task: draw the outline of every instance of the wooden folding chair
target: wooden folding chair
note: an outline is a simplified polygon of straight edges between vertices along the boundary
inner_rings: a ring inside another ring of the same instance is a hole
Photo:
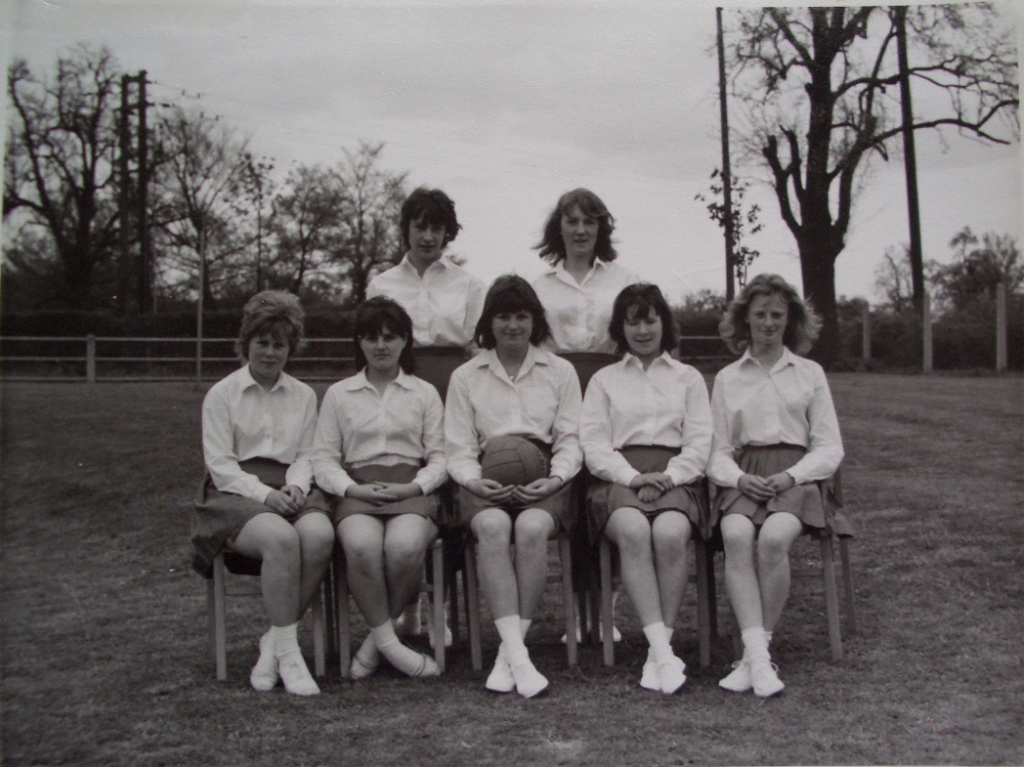
[[[481,627],[476,542],[472,535],[468,535],[465,548],[465,570],[466,598],[471,650],[472,667],[478,671],[483,669],[481,635]],[[558,535],[556,539],[559,551],[560,571],[557,575],[549,576],[548,582],[561,582],[565,617],[566,642],[568,663],[571,668],[578,664],[578,651],[576,635],[576,612],[573,590],[571,557],[569,537],[563,533]]]
[[[424,575],[420,588],[420,593],[426,593],[430,595],[434,644],[434,656],[440,671],[445,671],[446,653],[444,638],[445,619],[444,615],[445,573],[444,541],[439,535],[430,547],[430,561],[428,566],[425,562]],[[342,678],[349,678],[352,653],[351,645],[352,641],[350,624],[349,593],[345,558],[343,548],[336,544],[333,562],[333,574],[335,586],[335,603],[340,672]]]
[[[210,640],[215,663],[217,681],[227,680],[226,641],[226,600],[228,596],[262,597],[260,578],[261,562],[233,552],[220,552],[213,561],[212,577],[207,579],[207,606]],[[326,617],[321,589],[317,589],[311,607],[313,632],[314,672],[317,677],[323,677],[325,673],[325,629]]]

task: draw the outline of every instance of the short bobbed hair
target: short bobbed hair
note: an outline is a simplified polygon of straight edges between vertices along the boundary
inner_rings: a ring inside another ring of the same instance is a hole
[[[304,311],[297,296],[289,292],[281,290],[266,290],[256,294],[245,303],[239,335],[234,349],[242,361],[248,361],[248,347],[253,339],[265,335],[288,343],[289,357],[300,351],[303,344],[304,328]]]
[[[442,245],[444,247],[455,239],[461,227],[457,219],[454,202],[440,189],[429,189],[425,187],[419,187],[406,198],[401,208],[400,221],[401,235],[405,249],[411,248],[409,228],[412,223],[421,219],[429,226],[439,226],[444,228],[444,239]]]
[[[821,320],[814,311],[812,305],[801,297],[795,287],[777,274],[763,273],[752,278],[740,293],[729,305],[719,325],[719,333],[730,350],[741,355],[751,344],[751,334],[748,318],[750,305],[757,296],[778,296],[788,305],[788,320],[783,336],[783,344],[794,353],[805,354],[817,339],[821,328]]]
[[[534,248],[539,251],[539,256],[554,266],[566,258],[567,254],[561,230],[561,218],[577,205],[583,214],[598,219],[598,230],[595,248],[595,257],[606,262],[615,261],[617,252],[612,243],[612,234],[615,228],[615,220],[604,203],[596,194],[585,188],[577,188],[562,195],[546,221],[541,240]]]
[[[608,328],[609,337],[615,342],[619,355],[625,355],[630,349],[625,334],[625,321],[631,317],[648,317],[653,311],[662,321],[661,350],[670,352],[676,349],[679,337],[677,324],[670,308],[658,286],[650,283],[636,283],[623,288],[614,300],[612,315]]]
[[[353,328],[353,334],[355,343],[354,354],[354,361],[357,369],[362,370],[368,365],[368,361],[361,347],[361,340],[379,337],[385,329],[401,337],[406,343],[399,357],[399,366],[406,374],[413,374],[415,370],[415,359],[413,349],[413,324],[411,318],[402,306],[392,299],[384,296],[377,296],[364,301],[356,310]]]
[[[546,319],[545,311],[533,287],[524,279],[518,275],[510,274],[498,277],[490,287],[486,295],[481,316],[476,326],[474,340],[482,348],[490,350],[496,348],[496,339],[492,327],[494,318],[500,314],[508,314],[526,311],[531,314],[533,321],[530,343],[536,347],[550,337],[550,328]]]

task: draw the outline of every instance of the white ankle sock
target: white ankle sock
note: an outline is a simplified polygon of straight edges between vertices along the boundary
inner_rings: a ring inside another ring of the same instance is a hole
[[[675,656],[668,641],[666,627],[662,621],[658,621],[644,626],[643,631],[649,642],[651,655],[653,655],[653,660],[658,663],[663,663]]]
[[[505,654],[511,666],[529,660],[529,655],[523,640],[522,621],[518,615],[510,615],[495,620],[495,625],[505,647]]]
[[[287,626],[271,626],[269,633],[273,643],[274,652],[275,656],[279,658],[288,653],[293,652],[300,652],[297,640],[297,622]]]
[[[396,635],[392,621],[389,620],[379,626],[370,629],[372,640],[381,653],[391,664],[404,673],[411,676],[432,676],[438,673],[437,667],[433,660],[421,654],[402,644]]]
[[[769,657],[767,636],[765,630],[760,626],[749,628],[741,631],[741,636],[744,647],[743,657],[749,661],[755,658],[764,657]]]

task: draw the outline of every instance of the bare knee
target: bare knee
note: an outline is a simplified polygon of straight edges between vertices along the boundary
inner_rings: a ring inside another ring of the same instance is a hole
[[[387,533],[384,543],[384,557],[389,567],[404,571],[422,565],[425,549],[425,541],[421,538],[409,535]]]
[[[492,548],[503,547],[507,549],[511,541],[511,523],[507,514],[498,510],[485,510],[474,517],[471,522],[471,528],[481,548]]]
[[[334,532],[330,521],[326,516],[319,514],[312,514],[303,518],[296,527],[299,534],[303,560],[310,562],[322,563],[329,560],[333,552],[334,542]]]
[[[633,559],[643,557],[649,558],[652,551],[652,535],[651,528],[644,517],[637,513],[627,517],[623,515],[613,520],[612,538],[620,550],[620,555],[626,558]]]
[[[766,565],[774,565],[786,563],[788,560],[788,554],[792,541],[787,537],[783,537],[767,534],[763,530],[758,539],[757,553],[759,562]]]
[[[553,530],[552,520],[543,512],[535,514],[525,512],[517,518],[515,526],[515,538],[517,546],[528,550],[534,550],[546,547],[547,542]]]

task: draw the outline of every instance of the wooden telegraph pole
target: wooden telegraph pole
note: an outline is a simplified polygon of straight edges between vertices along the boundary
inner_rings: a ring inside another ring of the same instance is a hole
[[[731,195],[731,178],[727,100],[726,76],[722,19],[722,7],[716,7],[718,64],[722,155],[722,169],[725,245],[726,285],[726,301],[732,301],[735,295],[735,258],[734,254],[735,244]]]

